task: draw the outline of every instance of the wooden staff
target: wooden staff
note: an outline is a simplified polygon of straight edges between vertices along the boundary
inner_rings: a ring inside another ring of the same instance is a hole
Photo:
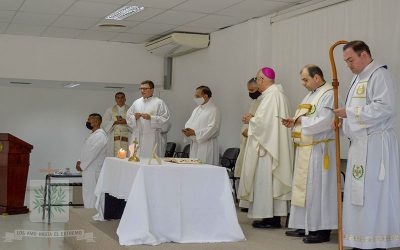
[[[337,126],[339,123],[339,118],[335,115],[335,124],[336,124],[335,128],[336,150],[336,164],[337,186],[337,198],[338,220],[338,249],[343,250],[343,243],[342,222],[342,210],[341,179],[341,172],[340,149],[340,145],[339,126]],[[337,74],[333,51],[335,47],[341,44],[346,44],[349,42],[341,40],[334,43],[330,48],[329,53],[331,65],[333,79],[332,84],[334,92],[334,109],[338,109],[338,91],[339,83],[337,78]]]

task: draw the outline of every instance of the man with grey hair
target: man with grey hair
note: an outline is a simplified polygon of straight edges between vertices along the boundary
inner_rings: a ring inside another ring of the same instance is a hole
[[[249,202],[248,218],[259,219],[253,222],[253,227],[266,229],[271,228],[281,228],[281,216],[287,216],[288,202],[291,196],[292,182],[292,159],[293,155],[290,137],[290,130],[280,125],[280,120],[276,117],[289,117],[289,111],[288,102],[280,84],[275,83],[275,73],[272,68],[264,67],[257,72],[257,82],[258,90],[262,93],[260,97],[260,103],[254,116],[249,115],[242,120],[249,126],[248,130],[245,134],[248,138],[245,150],[240,182],[239,186],[238,197],[241,201]]]

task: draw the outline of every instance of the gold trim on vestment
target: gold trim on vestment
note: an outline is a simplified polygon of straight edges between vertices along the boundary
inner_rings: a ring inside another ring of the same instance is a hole
[[[306,109],[311,110],[312,106],[311,104],[299,104],[298,107],[298,109]]]
[[[295,138],[301,138],[301,132],[295,131],[293,131],[292,134],[292,136],[290,137]]]
[[[365,128],[365,124],[361,117],[361,115],[362,107],[355,107],[355,116],[361,128]]]
[[[345,240],[360,242],[366,243],[369,242],[384,242],[395,241],[399,241],[400,239],[400,235],[396,235],[378,236],[362,236],[348,235],[344,235],[343,238]]]
[[[321,143],[328,143],[336,140],[334,139],[328,139],[324,140],[321,140],[313,142],[309,144],[297,144],[296,142],[296,146],[301,147],[313,146]]]
[[[314,145],[321,143],[325,143],[325,153],[324,157],[323,166],[325,170],[329,169],[329,165],[328,144],[330,139],[326,140],[317,141],[313,141],[313,136],[307,136],[301,133],[301,124],[297,122],[298,118],[302,116],[310,117],[315,115],[316,110],[316,106],[323,95],[327,92],[332,90],[333,86],[327,83],[321,87],[319,91],[313,98],[311,102],[307,104],[303,103],[299,105],[294,118],[295,122],[295,126],[292,130],[292,136],[293,140],[298,147],[296,153],[297,154],[296,161],[296,173],[293,180],[292,193],[292,205],[301,207],[305,207],[307,191],[308,174],[311,156]],[[306,96],[305,101],[313,93],[311,92]]]

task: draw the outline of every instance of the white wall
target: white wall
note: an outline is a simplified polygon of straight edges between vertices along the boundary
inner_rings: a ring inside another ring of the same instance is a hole
[[[195,106],[192,98],[195,87],[201,84],[209,85],[213,92],[213,98],[222,111],[222,126],[219,140],[221,149],[238,146],[242,114],[248,110],[249,98],[246,89],[246,81],[253,76],[260,67],[271,65],[276,69],[278,82],[283,83],[291,102],[293,109],[306,93],[298,78],[299,70],[304,64],[311,63],[319,64],[324,69],[327,81],[331,80],[328,58],[328,49],[333,42],[340,39],[364,39],[371,47],[374,58],[387,63],[397,79],[400,80],[400,33],[393,29],[400,25],[400,17],[396,12],[400,7],[400,0],[354,0],[296,17],[270,25],[267,17],[252,20],[212,34],[210,48],[173,59],[173,89],[161,91],[158,95],[164,99],[172,112],[172,128],[169,134],[169,140],[183,144],[181,130]],[[46,167],[49,160],[56,167],[73,167],[84,138],[88,132],[84,125],[88,114],[94,112],[103,113],[106,108],[113,104],[114,92],[73,90],[49,88],[13,87],[0,87],[0,132],[12,133],[35,146],[32,152],[30,178],[39,177],[38,169]],[[74,41],[78,44],[67,49],[68,41],[55,42],[47,40],[46,44],[65,49],[65,53],[48,52],[43,45],[34,60],[27,58],[29,63],[24,63],[24,55],[16,49],[19,45],[4,44],[7,40],[9,44],[13,39],[0,36],[0,49],[2,53],[0,64],[0,77],[33,77],[41,79],[53,80],[69,78],[83,81],[94,80],[98,81],[118,79],[121,67],[131,71],[117,82],[138,82],[147,78],[159,81],[162,75],[162,59],[157,57],[153,63],[139,63],[147,61],[146,56],[137,51],[131,56],[135,58],[133,63],[115,61],[105,66],[96,56],[91,57],[95,50],[88,54],[83,47],[90,48],[90,43]],[[339,47],[336,56],[342,97],[350,77],[350,73],[342,62]],[[84,53],[85,58],[81,58],[89,70],[79,70],[83,66],[71,58],[70,53]],[[104,42],[94,42],[93,46],[97,48],[110,46]],[[61,68],[44,62],[52,59],[60,63]],[[29,72],[30,67],[35,67],[35,60],[39,60],[40,67]],[[127,93],[129,106],[134,98],[133,93]],[[126,52],[131,45],[122,45],[121,50]],[[63,56],[69,58],[67,65],[62,62]],[[18,65],[23,65],[23,70],[18,75]],[[36,45],[35,38],[25,38]],[[6,51],[14,47],[14,55]],[[107,55],[106,51],[101,52],[103,58]],[[26,48],[20,51],[28,53]],[[43,65],[50,67],[48,71]],[[111,47],[117,46],[113,42]],[[37,57],[48,58],[43,60]]]
[[[182,138],[180,130],[194,106],[191,96],[196,85],[203,84],[208,85],[212,88],[216,103],[221,109],[223,122],[219,141],[222,149],[233,146],[239,146],[240,117],[247,109],[248,100],[245,83],[262,66],[271,66],[276,70],[277,76],[276,81],[283,85],[289,98],[293,110],[306,94],[306,89],[302,87],[299,78],[299,70],[306,64],[313,63],[321,66],[326,76],[326,81],[332,81],[328,52],[330,47],[335,41],[344,39],[351,40],[359,39],[366,41],[370,45],[374,58],[388,64],[396,79],[400,80],[400,33],[393,29],[400,25],[400,17],[397,13],[400,8],[400,1],[394,0],[353,0],[295,17],[270,25],[268,17],[257,19],[211,34],[211,48],[174,59],[173,80],[173,90],[162,93],[174,115],[173,128],[168,140],[181,142]],[[341,52],[342,47],[338,47],[335,51],[340,85],[340,95],[343,102],[351,78],[351,74],[343,62]],[[342,157],[347,156],[345,144],[342,151]]]
[[[30,163],[29,179],[43,179],[44,174],[38,170],[47,168],[47,162],[51,162],[54,168],[64,168],[69,167],[75,170],[75,164],[84,140],[88,135],[89,131],[85,126],[87,116],[91,113],[99,113],[103,116],[104,110],[114,104],[114,91],[89,91],[70,89],[40,88],[23,87],[0,87],[0,132],[5,133],[10,133],[31,144],[34,146],[30,159]],[[127,93],[127,104],[131,104],[133,99],[137,97],[137,94]]]
[[[269,48],[269,42],[267,38],[269,31],[268,21],[266,17],[260,19],[251,21],[211,34],[211,43],[209,48],[187,55],[175,58],[173,62],[173,81],[171,90],[161,92],[161,96],[166,102],[173,115],[172,128],[168,135],[169,141],[175,141],[183,145],[183,138],[181,130],[196,105],[192,100],[195,88],[201,85],[206,85],[210,87],[213,93],[213,97],[214,101],[220,109],[222,114],[222,122],[219,140],[220,148],[223,150],[229,147],[235,147],[239,144],[240,122],[242,114],[248,109],[249,100],[247,89],[247,81],[256,75],[256,71],[260,66],[268,63],[269,58],[260,56],[260,52]],[[260,26],[264,28],[259,29]]]
[[[287,94],[292,101],[292,105],[301,101],[306,91],[300,84],[298,74],[302,65],[311,63],[319,65],[325,74],[325,80],[332,82],[332,76],[328,53],[330,46],[338,40],[364,40],[370,47],[373,58],[388,65],[391,72],[395,75],[395,79],[400,80],[400,60],[398,56],[400,49],[400,33],[392,29],[400,25],[400,18],[397,13],[400,8],[400,1],[394,0],[355,0],[346,2],[273,24],[272,29],[272,65],[280,71],[280,78],[286,85],[288,90]],[[342,46],[338,46],[335,50],[335,58],[340,85],[339,90],[339,100],[344,104],[351,80],[352,74],[343,61],[342,52]],[[348,140],[342,138],[341,157],[347,159]]]
[[[142,44],[135,44],[86,40],[22,36],[4,35],[0,35],[0,52],[1,56],[0,65],[0,78],[13,78],[47,80],[72,82],[87,82],[139,84],[141,80],[147,79],[151,79],[157,84],[162,84],[163,74],[163,59],[147,52]]]
[[[98,90],[94,91],[74,89],[59,89],[60,81],[69,82],[110,83],[137,84],[146,79],[151,79],[158,85],[162,84],[163,74],[163,59],[148,53],[142,45],[123,43],[54,38],[0,35],[0,78],[32,79],[36,80],[34,85],[42,80],[50,88],[26,87],[7,87],[6,84],[0,85],[0,133],[10,133],[32,144],[34,148],[32,152],[29,179],[43,178],[43,173],[39,173],[39,168],[47,168],[47,162],[51,162],[54,168],[74,168],[82,144],[89,131],[84,127],[88,114],[96,112],[103,114],[106,108],[114,104],[114,91]],[[134,93],[126,93],[128,98],[127,104],[131,105],[134,98]]]

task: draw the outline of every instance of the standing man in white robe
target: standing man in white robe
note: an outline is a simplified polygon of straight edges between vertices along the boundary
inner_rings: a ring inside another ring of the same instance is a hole
[[[287,99],[283,92],[282,86],[275,83],[275,72],[270,68],[266,67],[259,70],[257,74],[257,83],[259,91],[262,92],[260,104],[254,116],[248,116],[244,122],[249,124],[247,135],[248,139],[245,151],[243,165],[239,187],[238,198],[250,203],[248,214],[248,218],[261,219],[253,222],[253,227],[258,228],[281,228],[280,216],[286,216],[288,212],[288,202],[291,196],[292,182],[292,170],[293,148],[290,136],[290,130],[281,125],[279,117],[289,117],[289,109]]]
[[[169,121],[170,115],[168,108],[164,101],[162,99],[153,96],[154,90],[154,82],[147,80],[141,83],[140,89],[142,97],[136,100],[127,112],[126,120],[128,125],[132,128],[132,141],[136,139],[139,141],[139,156],[146,158],[150,158],[152,153],[153,147],[157,144],[156,152],[158,156],[161,156],[161,149],[165,148],[161,136],[162,127]]]
[[[80,159],[76,164],[76,170],[82,172],[82,193],[84,205],[85,208],[94,208],[95,206],[96,198],[94,193],[97,182],[104,160],[106,156],[107,135],[104,130],[100,128],[102,120],[101,115],[96,113],[89,115],[88,119],[85,126],[93,132],[90,135],[86,140],[81,150],[81,154]]]
[[[337,210],[336,165],[335,134],[330,125],[334,115],[332,111],[333,107],[333,86],[325,81],[322,70],[317,65],[306,65],[300,72],[300,78],[305,88],[310,91],[299,105],[294,118],[282,119],[282,124],[287,127],[292,129],[292,137],[296,147],[294,177],[292,190],[291,209],[289,223],[289,228],[294,228],[298,230],[285,232],[287,236],[299,237],[308,236],[302,239],[304,243],[322,243],[330,240],[331,229],[337,229]]]
[[[199,86],[196,90],[194,96],[194,101],[198,106],[195,108],[186,124],[184,129],[182,130],[183,134],[191,140],[190,149],[190,158],[197,158],[204,163],[215,165],[219,165],[219,154],[218,137],[220,128],[221,118],[219,110],[212,100],[212,93],[209,87],[205,86]]]
[[[112,107],[108,108],[103,116],[103,129],[107,132],[109,140],[107,146],[107,156],[115,157],[120,149],[128,151],[128,143],[130,136],[131,128],[127,125],[126,116],[127,111],[129,107],[125,105],[126,99],[124,92],[117,92],[115,96],[116,105]]]
[[[242,169],[244,154],[247,141],[248,124],[244,123],[247,116],[254,116],[257,109],[260,103],[261,98],[257,98],[261,95],[261,93],[258,88],[255,76],[248,81],[247,86],[248,92],[251,99],[251,103],[250,108],[248,113],[244,114],[242,120],[243,124],[241,129],[240,144],[240,151],[237,159],[235,165],[235,169],[234,176],[240,179],[240,176]],[[248,202],[241,200],[239,206],[242,212],[248,212],[248,208],[249,206]]]
[[[355,75],[352,79],[345,106],[334,111],[341,121],[345,135],[350,139],[351,144],[349,149],[343,207],[343,239],[344,245],[356,249],[382,249],[400,247],[400,172],[398,140],[395,130],[396,124],[396,84],[386,66],[372,59],[369,47],[362,41],[353,41],[346,44],[343,49],[343,57],[349,68]]]

